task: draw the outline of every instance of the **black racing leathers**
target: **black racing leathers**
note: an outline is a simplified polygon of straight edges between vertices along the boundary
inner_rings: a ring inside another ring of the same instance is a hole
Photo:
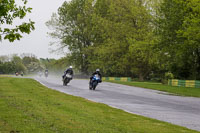
[[[72,75],[73,78],[73,70],[70,68],[69,68],[64,72],[63,79],[65,75],[68,74]]]

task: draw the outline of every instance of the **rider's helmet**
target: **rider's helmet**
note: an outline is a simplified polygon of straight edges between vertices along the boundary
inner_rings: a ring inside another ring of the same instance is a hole
[[[72,66],[68,67],[72,69],[73,67]]]
[[[96,72],[100,72],[100,69],[96,69]]]

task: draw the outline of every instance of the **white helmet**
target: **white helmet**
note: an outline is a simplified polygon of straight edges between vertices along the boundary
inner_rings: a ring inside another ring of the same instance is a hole
[[[100,70],[101,69],[96,69],[96,72],[99,72]]]
[[[73,68],[71,65],[69,68]]]

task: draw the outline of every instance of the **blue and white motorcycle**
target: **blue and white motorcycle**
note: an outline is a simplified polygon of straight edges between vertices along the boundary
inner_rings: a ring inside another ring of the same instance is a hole
[[[96,87],[101,80],[99,75],[97,74],[95,74],[92,78],[89,84],[89,89],[91,90],[95,90]]]

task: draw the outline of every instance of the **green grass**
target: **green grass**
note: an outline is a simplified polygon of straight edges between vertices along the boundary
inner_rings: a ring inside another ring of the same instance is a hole
[[[138,87],[144,88],[157,90],[161,91],[168,92],[173,95],[187,96],[192,97],[200,97],[200,88],[194,88],[178,87],[166,85],[161,84],[161,83],[145,82],[138,82],[134,81],[130,82],[116,81],[106,81],[109,82],[116,83],[126,85]]]
[[[112,108],[104,104],[97,103],[78,97],[72,96],[49,89],[43,86],[36,81],[32,79],[28,79],[5,77],[0,77],[0,133],[7,133],[11,132],[16,133],[18,132],[23,133],[87,133],[197,133],[197,131],[190,130],[183,127],[178,126],[152,119],[128,113],[121,110]]]

